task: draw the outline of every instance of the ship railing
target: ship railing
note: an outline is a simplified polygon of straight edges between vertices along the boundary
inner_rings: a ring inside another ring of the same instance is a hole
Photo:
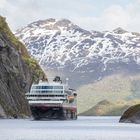
[[[33,99],[31,100],[40,99],[48,99],[55,100],[53,99],[61,100],[62,99],[63,100],[67,98],[65,97],[35,97],[31,96],[33,97],[27,97],[27,99]]]
[[[57,95],[55,96],[60,95],[64,95],[64,96],[68,94],[64,93],[57,93],[45,92],[44,93],[40,92],[29,92],[31,93],[27,93],[26,96],[31,95]]]
[[[64,102],[62,101],[43,101],[38,100],[34,101],[29,101],[30,104],[35,103],[45,104],[43,103],[51,104],[62,104]]]

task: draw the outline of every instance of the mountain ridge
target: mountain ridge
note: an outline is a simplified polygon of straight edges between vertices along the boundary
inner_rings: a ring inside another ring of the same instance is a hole
[[[81,113],[87,111],[95,105],[102,100],[108,100],[112,99],[113,101],[117,99],[131,100],[132,99],[139,98],[138,95],[139,87],[138,89],[137,83],[139,83],[140,69],[140,34],[138,33],[126,31],[126,30],[119,27],[111,31],[89,31],[81,28],[73,23],[69,20],[64,20],[48,19],[34,22],[17,31],[15,35],[27,46],[27,49],[31,55],[37,59],[41,66],[46,72],[48,76],[60,75],[63,79],[69,76],[69,83],[72,87],[77,89],[78,93],[78,112]]]
[[[101,32],[97,31],[89,31],[81,28],[75,24],[73,24],[70,20],[64,19],[60,20],[50,19],[45,20],[41,20],[30,24],[18,30],[15,34],[21,41],[25,43],[30,54],[37,59],[41,66],[46,70],[56,71],[61,71],[65,77],[70,77],[74,80],[77,75],[77,85],[73,84],[72,80],[69,81],[72,86],[78,87],[83,84],[101,79],[105,76],[113,73],[120,70],[124,71],[124,70],[132,72],[139,72],[140,66],[140,38],[139,33],[128,32],[121,28],[117,28],[112,31],[105,31]]]

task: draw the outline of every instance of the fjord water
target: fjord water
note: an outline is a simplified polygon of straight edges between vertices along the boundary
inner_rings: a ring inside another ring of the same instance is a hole
[[[126,124],[118,123],[119,119],[119,117],[79,117],[78,120],[68,121],[42,121],[22,120],[0,120],[0,140],[140,140],[140,125],[136,124]]]

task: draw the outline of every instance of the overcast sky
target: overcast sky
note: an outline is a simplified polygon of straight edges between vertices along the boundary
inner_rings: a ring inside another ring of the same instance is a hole
[[[70,20],[74,23],[86,29],[91,30],[97,30],[101,31],[106,30],[110,30],[114,29],[118,27],[121,27],[129,31],[131,31],[140,32],[140,0],[0,0],[0,15],[1,15],[7,18],[7,22],[8,22],[13,31],[34,21],[42,19],[53,18],[59,19],[66,18]]]

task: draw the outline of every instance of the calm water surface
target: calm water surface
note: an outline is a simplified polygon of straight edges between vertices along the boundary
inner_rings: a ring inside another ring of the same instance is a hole
[[[22,120],[0,120],[0,140],[140,140],[140,125],[134,124],[122,124],[118,123],[119,117],[79,117],[78,120],[70,121],[42,121]]]

